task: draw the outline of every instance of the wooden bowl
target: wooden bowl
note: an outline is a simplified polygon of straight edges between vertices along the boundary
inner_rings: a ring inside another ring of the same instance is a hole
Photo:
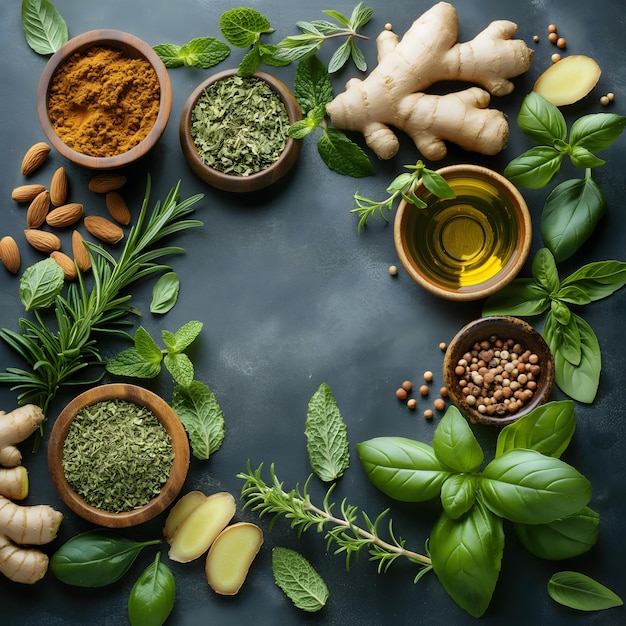
[[[193,110],[204,91],[218,81],[237,74],[238,69],[229,69],[213,75],[201,83],[189,96],[183,108],[179,128],[179,134],[182,151],[189,166],[196,175],[205,182],[218,189],[231,192],[251,192],[267,187],[284,177],[297,161],[301,148],[301,141],[289,137],[281,156],[270,167],[248,176],[242,176],[227,174],[209,166],[202,161],[191,135],[191,123]],[[300,107],[293,94],[284,83],[271,75],[257,71],[252,77],[265,81],[273,91],[277,93],[286,109],[290,125],[302,118]]]
[[[426,290],[442,298],[458,301],[478,300],[494,293],[514,279],[526,261],[530,250],[532,234],[531,217],[523,197],[512,183],[496,172],[482,166],[463,164],[441,168],[438,172],[454,189],[457,195],[456,199],[444,200],[435,197],[420,181],[415,190],[416,195],[429,205],[424,210],[403,200],[400,204],[394,222],[394,242],[399,259],[410,277]]]
[[[190,457],[190,450],[186,432],[175,412],[162,398],[148,390],[131,384],[117,383],[98,386],[83,393],[72,400],[62,411],[53,426],[48,445],[48,462],[53,482],[61,498],[69,508],[81,517],[95,524],[112,528],[119,528],[133,526],[148,521],[166,509],[174,500],[182,487],[187,475]],[[142,507],[119,513],[109,512],[93,507],[80,497],[69,484],[63,471],[62,462],[64,443],[72,422],[78,413],[84,408],[105,400],[122,400],[132,402],[148,409],[156,416],[170,436],[174,454],[174,460],[170,474],[159,494]]]
[[[47,138],[54,148],[64,157],[75,164],[94,170],[110,170],[120,168],[133,163],[147,154],[156,144],[164,132],[170,116],[172,101],[172,90],[169,76],[166,67],[151,46],[133,35],[115,30],[100,29],[86,32],[71,39],[49,59],[41,75],[37,91],[37,110],[40,123]],[[50,120],[48,111],[49,91],[51,81],[57,69],[73,55],[82,53],[96,46],[120,49],[127,57],[147,60],[155,70],[159,82],[160,92],[159,111],[155,122],[148,134],[140,143],[123,153],[105,157],[93,156],[79,152],[68,146],[56,132]]]
[[[444,356],[443,369],[444,382],[451,400],[457,407],[471,422],[501,427],[517,420],[549,399],[554,383],[554,359],[550,349],[539,332],[523,320],[509,316],[491,316],[474,320],[462,328],[451,341]],[[468,403],[468,397],[464,393],[455,370],[460,361],[473,347],[477,342],[488,341],[490,337],[496,337],[502,340],[511,339],[523,348],[538,356],[541,372],[534,378],[536,385],[532,399],[526,402],[514,413],[508,413],[501,415],[487,415]]]

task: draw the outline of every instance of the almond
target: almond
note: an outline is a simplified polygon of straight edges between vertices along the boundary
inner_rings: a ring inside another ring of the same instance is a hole
[[[10,272],[14,274],[18,272],[21,262],[19,249],[14,239],[9,236],[4,236],[0,241],[0,259],[5,268]]]
[[[58,236],[52,233],[36,229],[28,229],[24,231],[26,239],[32,247],[42,252],[49,253],[53,251],[61,249],[61,242]]]
[[[44,223],[50,207],[50,193],[46,190],[37,195],[32,201],[28,208],[26,220],[28,228],[37,228]]]
[[[66,280],[71,281],[75,280],[78,276],[76,266],[74,262],[69,256],[62,252],[58,251],[52,251],[50,257],[63,269],[64,275]]]
[[[84,244],[84,239],[79,231],[74,230],[72,234],[72,250],[75,262],[82,272],[88,272],[91,268],[91,260],[87,250]]]
[[[68,191],[68,179],[66,171],[64,167],[59,167],[53,174],[50,185],[50,195],[51,201],[54,206],[60,206],[66,203]]]
[[[37,195],[46,190],[45,186],[38,184],[27,184],[14,188],[12,194],[12,199],[20,203],[29,202],[33,200]]]
[[[55,228],[61,228],[69,226],[79,220],[83,213],[83,205],[78,203],[70,203],[57,207],[47,214],[45,220],[48,225]]]
[[[95,176],[91,179],[88,185],[89,190],[96,193],[105,193],[119,189],[126,183],[126,177],[122,175],[118,174],[103,173]]]
[[[51,149],[45,142],[38,142],[28,149],[23,158],[21,166],[21,171],[22,175],[27,175],[33,172],[41,166],[46,159]]]
[[[107,193],[105,198],[107,209],[116,222],[123,225],[127,225],[130,223],[131,217],[130,211],[124,198],[116,191],[112,191]]]
[[[107,243],[113,244],[118,242],[123,238],[124,234],[120,227],[106,218],[98,216],[87,216],[84,220],[84,224],[89,233],[95,237]]]

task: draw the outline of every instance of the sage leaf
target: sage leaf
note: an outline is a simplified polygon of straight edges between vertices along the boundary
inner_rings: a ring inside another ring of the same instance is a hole
[[[451,405],[447,410],[436,429],[433,438],[433,449],[436,456],[443,466],[455,472],[472,472],[478,469],[483,462],[484,454],[467,421],[456,407]]]
[[[536,146],[527,151],[514,159],[507,165],[504,171],[504,175],[515,185],[532,189],[542,188],[552,181],[559,172],[563,157],[563,152],[551,146]]]
[[[608,588],[586,575],[572,571],[563,571],[553,575],[549,581],[547,587],[550,597],[558,603],[571,608],[583,611],[591,611],[602,610],[624,605],[622,599]]]
[[[538,250],[533,259],[532,266],[532,274],[537,284],[550,294],[559,290],[560,282],[558,272],[554,258],[551,252],[546,247]]]
[[[504,546],[504,534],[501,520],[477,501],[471,509],[458,520],[451,519],[444,511],[433,528],[430,538],[430,554],[434,571],[446,591],[456,603],[474,617],[480,617],[486,610],[492,597],[499,575]]]
[[[168,69],[182,66],[203,68],[201,69],[207,69],[216,65],[227,58],[230,54],[230,49],[224,42],[212,37],[202,37],[193,39],[181,46],[173,44],[158,44],[152,47]]]
[[[451,519],[455,520],[468,511],[474,505],[476,493],[476,486],[474,478],[468,474],[460,473],[450,475],[443,483],[441,491],[441,500],[444,510]]]
[[[332,100],[333,96],[332,87],[328,71],[322,61],[314,55],[299,63],[295,73],[294,82],[294,94],[305,117],[311,111],[323,107]]]
[[[565,141],[567,136],[567,128],[565,118],[559,109],[545,98],[533,91],[524,98],[517,120],[520,130],[536,143],[551,146],[557,140]]]
[[[164,358],[164,364],[176,383],[183,386],[189,386],[192,382],[194,378],[194,368],[193,364],[187,355],[183,353],[175,353],[173,354],[166,354]]]
[[[610,260],[608,261],[592,262],[582,267],[568,276],[561,284],[562,289],[573,287],[583,292],[590,302],[599,300],[611,295],[626,285],[626,262]],[[587,302],[572,301],[573,305]],[[566,299],[560,293],[556,295],[561,299]]]
[[[37,53],[43,55],[51,55],[60,49],[69,39],[67,24],[52,3],[48,0],[23,0],[21,10],[22,25],[27,44]]]
[[[349,466],[350,458],[346,423],[343,420],[335,399],[328,385],[323,382],[312,397],[308,406],[305,431],[309,461],[314,472],[322,481],[327,482],[335,480],[341,476]]]
[[[532,279],[528,278],[517,278],[497,292],[486,299],[482,311],[482,316],[499,315],[531,316],[543,313],[550,305],[549,293]]]
[[[598,186],[589,175],[580,180],[568,180],[558,185],[549,195],[544,206],[540,223],[541,233],[544,244],[552,253],[558,263],[571,257],[593,233],[598,223],[605,213],[607,204],[603,194]]]
[[[614,114],[590,114],[582,117],[575,121],[572,125],[570,133],[570,145],[583,147],[590,151],[595,153],[608,147],[621,135],[626,125],[626,117]]]
[[[382,492],[394,499],[409,502],[425,501],[437,497],[440,493],[442,485],[451,473],[441,464],[432,447],[421,442],[401,437],[378,437],[357,444],[357,453],[370,482]]]
[[[153,288],[150,309],[151,313],[156,314],[162,314],[166,313],[173,308],[178,298],[180,284],[178,276],[175,272],[167,272],[158,279]]]
[[[204,384],[194,380],[189,386],[177,385],[174,389],[173,394],[172,407],[179,417],[189,436],[193,456],[203,461],[220,448],[224,439],[224,420],[222,411],[212,391]]]
[[[521,524],[515,524],[515,531],[520,541],[528,551],[540,558],[551,560],[562,560],[578,556],[588,551],[598,541],[599,533],[600,515],[588,507],[584,507],[581,511],[546,524],[525,525]]]
[[[246,48],[253,45],[256,42],[258,34],[271,32],[271,26],[268,20],[259,12],[254,9],[242,7],[229,10],[221,14],[219,23],[221,32],[226,40],[233,46],[240,48]]]
[[[508,451],[491,461],[481,473],[479,487],[481,500],[494,514],[514,522],[529,524],[548,523],[576,512],[587,504],[591,496],[591,486],[588,480],[574,468],[559,459],[546,456],[533,450],[516,449]]]
[[[26,311],[50,307],[62,290],[64,283],[64,274],[62,269],[53,259],[49,258],[37,262],[26,269],[20,278],[19,289],[19,297]]]
[[[113,375],[136,378],[149,379],[154,378],[159,375],[161,368],[161,364],[148,361],[138,352],[136,348],[130,348],[120,352],[109,359],[106,364],[106,370]]]
[[[317,612],[325,605],[330,593],[324,581],[304,556],[292,550],[280,547],[275,547],[272,552],[272,569],[275,582],[289,598],[297,608],[309,612]]]
[[[373,175],[374,171],[372,164],[365,152],[342,132],[332,127],[327,129],[318,140],[318,151],[325,164],[332,170],[340,174],[357,178]]]
[[[128,615],[131,626],[161,626],[165,623],[175,604],[176,588],[175,581],[172,571],[160,559],[160,555],[158,552],[153,562],[147,567],[132,587],[128,602]]]
[[[559,458],[567,448],[573,436],[576,426],[574,403],[570,400],[548,402],[534,409],[518,420],[504,427],[500,432],[497,440],[495,456],[498,457],[510,450],[521,448],[534,450],[548,456]]]
[[[161,349],[150,335],[146,329],[141,326],[137,330],[134,337],[134,342],[137,353],[147,361],[156,365],[161,363],[163,356]]]
[[[142,542],[137,542],[131,539],[111,531],[97,530],[91,530],[75,536],[62,545],[52,556],[50,560],[50,569],[59,580],[67,584],[82,587],[102,587],[113,583],[120,579],[128,570],[144,547],[160,543],[159,539]]]

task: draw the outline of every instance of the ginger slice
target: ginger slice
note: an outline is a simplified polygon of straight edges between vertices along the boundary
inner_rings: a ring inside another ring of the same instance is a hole
[[[588,56],[580,55],[571,55],[560,60],[547,69],[537,80],[534,86],[534,91],[545,98],[555,106],[560,106],[572,104],[582,99],[596,86],[601,74],[601,70],[597,62]]]
[[[205,494],[199,491],[190,491],[178,500],[171,509],[166,519],[163,531],[163,535],[169,543],[179,525],[199,504],[205,501],[207,497]]]

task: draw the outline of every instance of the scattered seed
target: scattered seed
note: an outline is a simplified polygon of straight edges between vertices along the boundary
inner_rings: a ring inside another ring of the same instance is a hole
[[[398,274],[398,270],[397,266],[393,265],[391,265],[390,267],[389,265],[388,271],[389,275],[394,276],[395,276]]]
[[[559,37],[556,43],[557,47],[561,49],[565,49],[567,44],[566,43],[566,39],[561,37],[560,39]]]
[[[424,418],[428,420],[432,419],[434,414],[432,410],[430,409],[426,409],[423,414]]]
[[[402,389],[406,390],[407,392],[412,390],[413,386],[412,382],[408,380],[406,380],[401,384]]]
[[[422,385],[419,390],[420,394],[424,397],[428,396],[429,392],[429,387],[426,385]]]
[[[550,32],[550,34],[548,36],[549,41],[552,43],[557,43],[558,39],[558,36],[556,32]]]
[[[615,98],[615,94],[612,92],[610,92],[606,94],[610,102],[613,102]]]
[[[417,406],[417,401],[413,398],[412,398],[407,401],[407,407],[412,410],[414,410]]]
[[[610,105],[610,101],[607,95],[603,95],[602,97],[601,95],[600,101],[601,105],[606,106]]]
[[[424,380],[428,382],[432,382],[433,378],[433,372],[431,371],[425,371],[423,375]]]
[[[550,24],[548,27],[548,32],[551,33],[555,33],[557,32],[557,28],[555,24]]]
[[[441,387],[439,392],[441,396],[445,398],[446,397],[448,396],[448,389],[444,386],[445,387]]]
[[[434,408],[438,411],[443,411],[445,408],[445,403],[443,399],[439,398],[434,401]]]
[[[444,342],[440,342],[439,344],[439,348],[441,351],[445,351],[447,348],[447,344]]]
[[[556,53],[551,56],[551,61],[554,63],[556,63],[560,61],[561,59],[561,55],[557,53]]]
[[[534,35],[533,37],[533,41],[536,43],[540,42],[539,41],[539,37],[538,35]]]
[[[401,400],[405,400],[408,396],[408,392],[404,389],[401,387],[396,390],[396,397]]]

